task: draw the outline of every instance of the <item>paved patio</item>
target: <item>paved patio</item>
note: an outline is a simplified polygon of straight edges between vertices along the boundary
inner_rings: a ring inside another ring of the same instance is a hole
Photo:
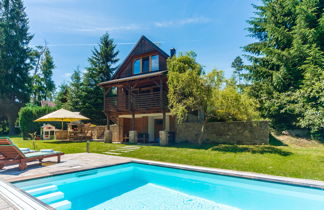
[[[17,210],[17,208],[12,204],[0,195],[0,210]]]
[[[18,165],[6,166],[4,169],[0,170],[0,179],[9,182],[17,181],[48,176],[70,172],[78,171],[101,167],[131,162],[131,159],[122,157],[113,156],[91,153],[78,153],[76,154],[66,154],[61,157],[61,162],[57,164],[57,158],[55,157],[45,159],[41,166],[38,161],[35,161],[28,163],[28,169],[21,171],[19,170]],[[13,210],[17,209],[16,207],[3,197],[0,194],[0,210]]]
[[[83,170],[113,165],[131,162],[131,159],[122,157],[113,156],[91,153],[79,153],[75,154],[69,154],[63,155],[61,159],[61,163],[57,163],[57,159],[56,157],[44,159],[44,161],[41,166],[38,161],[28,163],[28,168],[23,171],[18,170],[18,165],[7,166],[2,170],[0,170],[0,179],[10,182],[42,177],[47,176],[58,174]]]
[[[9,182],[17,181],[48,176],[90,169],[131,162],[164,166],[174,168],[210,173],[241,177],[250,178],[260,180],[283,183],[313,187],[324,189],[324,182],[315,180],[309,180],[285,177],[274,176],[249,172],[245,172],[222,169],[218,169],[178,164],[144,160],[114,156],[90,153],[80,153],[76,154],[67,154],[63,156],[61,163],[57,163],[55,157],[46,159],[41,166],[37,161],[28,164],[28,168],[21,172],[16,165],[7,167],[0,171],[0,179]],[[18,208],[13,205],[0,194],[0,210],[14,210]]]

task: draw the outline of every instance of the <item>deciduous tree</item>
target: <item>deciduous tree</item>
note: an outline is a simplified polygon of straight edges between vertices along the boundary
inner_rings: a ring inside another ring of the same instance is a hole
[[[55,85],[52,79],[53,71],[55,67],[53,59],[49,50],[46,46],[39,46],[34,50],[32,54],[33,58],[33,63],[34,71],[32,77],[32,87],[31,102],[36,105],[40,105],[41,101],[44,100],[53,100],[54,93],[55,89]]]
[[[168,59],[168,85],[169,89],[168,94],[169,107],[171,111],[177,118],[178,123],[181,123],[187,119],[189,113],[199,113],[202,122],[201,133],[197,143],[202,144],[206,123],[209,121],[223,121],[248,120],[259,119],[259,115],[256,109],[257,105],[256,101],[245,94],[239,93],[238,89],[235,85],[234,81],[225,79],[222,71],[212,70],[209,74],[204,74],[201,65],[196,62],[195,58],[195,54],[191,52],[179,57],[173,57]]]

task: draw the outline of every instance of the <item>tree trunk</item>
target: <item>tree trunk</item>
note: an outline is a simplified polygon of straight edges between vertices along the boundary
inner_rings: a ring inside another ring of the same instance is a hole
[[[16,123],[17,116],[13,116],[15,115],[12,113],[8,113],[7,116],[9,128],[9,135],[14,135],[15,133],[15,121]]]
[[[201,131],[198,141],[198,143],[200,146],[203,142],[205,131],[205,127],[207,123],[207,119],[205,119],[202,124]]]
[[[7,118],[9,126],[9,135],[14,135],[15,133],[15,123],[17,119],[18,115],[18,112],[20,108],[24,104],[19,104],[8,99],[4,98],[0,98],[0,110],[1,114]]]

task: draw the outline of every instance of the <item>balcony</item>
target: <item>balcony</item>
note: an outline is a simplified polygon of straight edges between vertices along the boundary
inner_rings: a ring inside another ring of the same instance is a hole
[[[157,111],[161,110],[161,106],[162,104],[165,108],[167,105],[167,97],[165,93],[163,94],[162,98],[162,102],[161,104],[161,99],[160,92],[151,92],[147,93],[144,93],[132,94],[130,98],[128,95],[121,95],[114,97],[107,97],[105,100],[105,111],[111,112],[130,113],[132,109],[136,112],[146,112],[153,111],[157,110]]]

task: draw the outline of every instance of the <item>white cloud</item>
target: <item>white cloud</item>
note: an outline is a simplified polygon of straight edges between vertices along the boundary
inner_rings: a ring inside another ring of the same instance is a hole
[[[90,32],[94,32],[98,31],[102,32],[109,31],[107,32],[116,31],[125,31],[138,30],[142,28],[138,25],[134,24],[129,24],[131,25],[124,25],[113,27],[100,27],[84,28],[76,29],[77,31]]]
[[[78,0],[28,0],[28,3],[41,4],[49,4],[62,3],[75,2]]]
[[[134,24],[124,24],[120,22],[113,18],[109,18],[95,14],[87,13],[84,11],[79,10],[67,9],[53,8],[49,6],[43,6],[38,5],[34,6],[27,7],[27,11],[30,21],[34,25],[40,26],[42,30],[66,32],[100,32],[123,31],[138,30],[142,29],[140,25]]]
[[[38,27],[43,31],[51,32],[80,33],[124,32],[131,31],[141,31],[156,27],[161,28],[182,26],[192,24],[200,24],[207,23],[211,21],[209,18],[201,16],[199,17],[193,17],[175,20],[158,21],[144,24],[135,22],[131,23],[127,22],[111,17],[106,17],[106,15],[100,15],[87,10],[71,9],[53,7],[53,6],[45,4],[48,1],[53,3],[61,1],[66,2],[62,0],[30,0],[35,4],[27,4],[27,13],[33,26]],[[66,0],[70,2],[75,0]]]
[[[206,23],[210,22],[210,19],[205,17],[192,17],[194,18],[189,18],[177,20],[166,21],[156,22],[153,24],[157,27],[170,27],[186,25],[191,24],[195,24]]]
[[[70,78],[72,75],[72,73],[64,73],[64,77],[66,78]]]
[[[55,43],[53,44],[48,44],[45,46],[52,47],[81,47],[96,46],[99,44],[95,43],[73,43],[69,44],[63,43]],[[135,42],[118,42],[115,44],[120,45],[134,45],[137,43]],[[34,47],[37,45],[31,45]],[[161,43],[160,41],[159,43]]]

